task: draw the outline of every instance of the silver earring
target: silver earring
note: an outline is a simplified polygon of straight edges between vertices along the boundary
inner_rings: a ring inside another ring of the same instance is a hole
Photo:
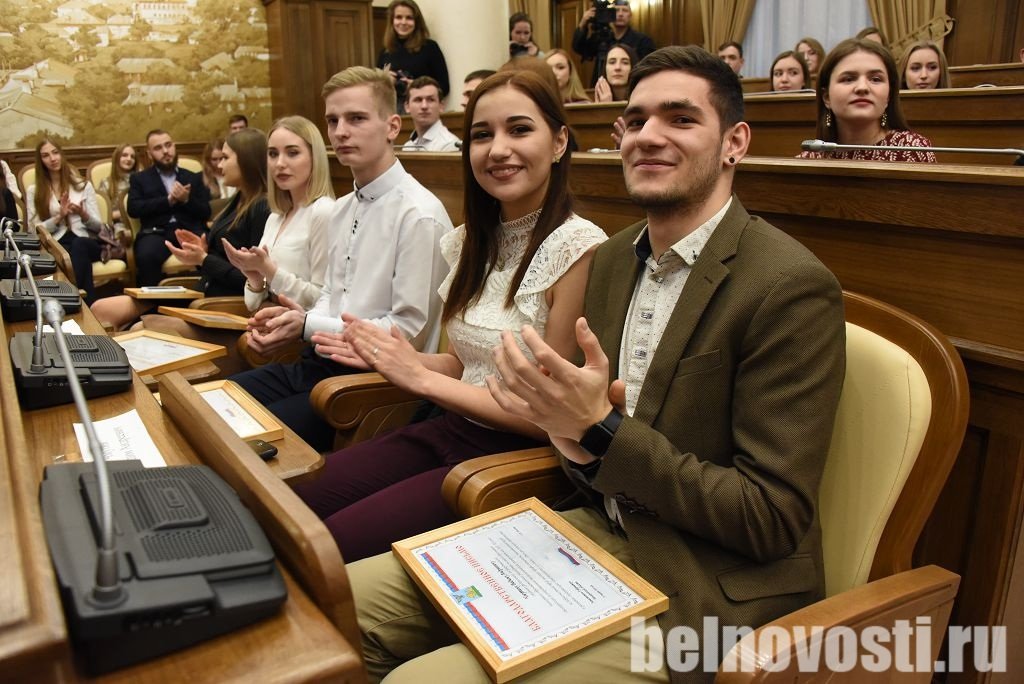
[[[831,112],[830,110],[826,110],[825,118],[824,123],[827,128],[832,126],[832,119]]]
[[[884,111],[882,116],[881,119],[881,127],[886,129],[887,125],[887,112]]]

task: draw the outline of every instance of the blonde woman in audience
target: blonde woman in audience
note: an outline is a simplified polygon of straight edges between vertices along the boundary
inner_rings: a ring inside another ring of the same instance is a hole
[[[230,201],[214,219],[208,236],[200,237],[189,231],[180,229],[175,232],[180,248],[165,240],[168,248],[183,264],[194,267],[200,274],[199,290],[209,297],[242,295],[246,276],[228,261],[224,245],[229,243],[238,248],[259,245],[270,211],[267,203],[266,158],[267,142],[265,134],[258,129],[246,128],[231,134],[224,145],[225,156],[220,163],[227,183],[238,190]],[[124,295],[99,299],[90,307],[98,320],[111,326],[117,331],[158,305],[176,304],[175,300],[140,300]],[[146,327],[157,327],[155,323]]]
[[[899,70],[902,79],[901,88],[906,89],[927,89],[950,88],[948,64],[945,55],[938,45],[930,41],[920,41],[910,46],[904,53],[900,61]]]
[[[598,80],[594,90],[596,102],[626,101],[627,97],[629,75],[633,67],[638,61],[636,53],[631,46],[620,43],[611,47],[608,52],[605,63],[605,73]]]
[[[100,259],[102,245],[94,238],[103,223],[92,184],[83,178],[72,165],[64,161],[61,147],[53,141],[45,138],[35,147],[35,183],[26,189],[27,225],[31,230],[41,226],[55,238],[69,253],[74,271],[76,285],[86,293],[85,301],[90,304],[95,296],[91,263]]]
[[[125,232],[129,229],[125,227],[120,211],[122,199],[127,193],[129,189],[129,179],[132,173],[141,170],[141,164],[136,151],[131,144],[124,143],[117,146],[112,153],[111,160],[110,174],[101,180],[97,191],[108,199],[111,212],[111,219],[118,232]]]
[[[770,69],[771,90],[781,92],[807,89],[811,88],[811,78],[808,66],[801,54],[794,51],[786,51],[778,55],[773,62]]]
[[[462,158],[466,186],[465,207],[466,224],[442,237],[441,250],[452,270],[439,289],[449,341],[449,351],[436,354],[418,353],[394,327],[390,334],[367,322],[350,319],[340,341],[334,336],[313,335],[317,352],[344,363],[377,371],[394,384],[446,409],[442,416],[414,424],[330,455],[317,480],[295,486],[296,491],[325,522],[348,562],[388,550],[392,542],[455,520],[441,496],[441,481],[456,463],[478,456],[545,444],[545,434],[531,424],[508,415],[492,400],[484,379],[496,372],[492,354],[503,332],[531,325],[566,359],[578,353],[573,328],[582,311],[583,297],[592,251],[606,237],[596,225],[573,214],[570,189],[567,118],[557,92],[534,72],[523,70],[500,72],[484,81],[474,92],[466,112]]]
[[[559,87],[563,104],[586,103],[590,102],[577,73],[573,62],[566,51],[561,49],[554,49],[547,54],[545,61],[551,67]]]
[[[811,37],[804,37],[799,41],[794,50],[802,56],[807,64],[808,70],[812,77],[816,77],[819,71],[820,65],[826,54],[826,52],[820,42]],[[809,80],[806,87],[810,87],[810,82]]]
[[[906,150],[859,149],[828,152],[803,151],[800,157],[814,159],[828,158],[880,161],[935,162],[933,152],[918,151],[913,148],[931,146],[931,142],[925,137],[910,131],[899,102],[899,72],[889,50],[873,40],[846,39],[835,47],[823,61],[816,93],[818,118],[816,137],[824,141],[863,146],[899,146]]]
[[[245,276],[244,295],[247,308],[254,312],[267,302],[277,302],[277,295],[283,295],[309,310],[321,294],[327,268],[328,222],[335,205],[325,145],[316,124],[301,116],[289,116],[274,122],[270,132],[267,149],[267,173],[268,197],[271,213],[258,246],[237,248],[225,240],[223,244],[227,258]]]

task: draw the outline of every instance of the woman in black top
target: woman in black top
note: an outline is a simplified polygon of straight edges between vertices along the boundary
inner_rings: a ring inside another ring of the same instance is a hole
[[[377,67],[390,71],[395,81],[399,111],[403,114],[407,86],[413,80],[421,76],[430,76],[440,84],[442,99],[449,91],[448,69],[442,51],[436,42],[430,39],[430,35],[421,11],[414,0],[393,0],[388,7],[387,24],[383,38],[383,48],[377,60]]]
[[[14,196],[8,188],[4,174],[0,173],[0,217],[8,218],[18,220],[18,214]]]
[[[246,276],[227,259],[222,240],[226,240],[236,248],[251,247],[259,244],[270,212],[267,200],[267,140],[265,134],[257,129],[247,128],[231,134],[224,144],[221,165],[225,183],[238,189],[230,201],[215,218],[207,239],[185,230],[175,231],[181,247],[176,247],[168,241],[166,245],[181,262],[198,268],[201,276],[200,288],[207,297],[242,295]]]

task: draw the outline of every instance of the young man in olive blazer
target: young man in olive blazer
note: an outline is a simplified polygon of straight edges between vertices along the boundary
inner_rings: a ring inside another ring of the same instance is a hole
[[[750,145],[739,80],[727,65],[699,47],[670,47],[653,52],[634,69],[621,149],[626,186],[633,201],[647,210],[647,220],[620,232],[597,249],[576,336],[586,359],[581,368],[561,358],[529,326],[521,332],[536,361],[528,360],[508,331],[494,355],[501,375],[487,379],[492,396],[507,411],[543,427],[591,505],[563,512],[564,517],[670,597],[668,611],[642,626],[649,653],[626,630],[524,676],[519,682],[710,681],[728,644],[705,642],[704,619],[715,618],[718,626],[754,627],[821,598],[824,590],[817,496],[844,374],[845,346],[841,289],[832,274],[801,244],[745,211],[731,189],[736,166]],[[348,568],[372,680],[392,671],[387,681],[486,681],[481,668],[451,634],[391,558],[375,557]],[[701,642],[682,655],[669,630],[682,627],[694,630]]]
[[[632,199],[648,210],[648,219],[613,236],[596,252],[577,338],[587,360],[581,369],[558,359],[536,334],[523,333],[544,373],[523,357],[509,335],[498,358],[502,381],[491,380],[492,393],[507,409],[545,428],[572,475],[613,529],[607,535],[625,537],[636,571],[670,597],[669,611],[658,617],[663,631],[682,625],[701,631],[705,617],[716,617],[720,625],[756,627],[823,597],[824,585],[817,497],[845,370],[845,328],[840,285],[815,256],[791,237],[746,212],[731,190],[735,167],[749,144],[749,128],[743,122],[741,85],[728,67],[697,47],[659,49],[640,64],[633,77],[622,145],[624,176]],[[683,262],[690,268],[679,295],[665,303],[663,291],[644,280],[671,279]],[[673,681],[707,680],[731,644],[721,644],[714,662],[701,662],[697,671],[668,673]],[[647,320],[667,317],[663,332],[644,337]],[[647,367],[638,377],[633,368],[640,358]]]

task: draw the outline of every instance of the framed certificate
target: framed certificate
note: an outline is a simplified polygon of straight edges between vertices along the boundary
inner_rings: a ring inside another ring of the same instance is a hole
[[[125,351],[132,367],[140,375],[157,375],[222,356],[226,355],[226,350],[223,346],[149,330],[142,330],[112,337]]]
[[[201,327],[219,329],[243,331],[247,328],[248,318],[231,313],[202,309],[194,309],[185,307],[159,306],[158,313],[172,316]]]
[[[283,428],[272,415],[237,384],[228,380],[215,380],[192,386],[214,411],[223,418],[236,434],[244,440],[261,439],[268,442],[284,439]]]
[[[538,500],[534,497],[394,544],[392,549],[406,570],[475,655],[494,682],[502,683],[549,663],[629,627],[632,616],[650,617],[668,609],[668,598]]]

